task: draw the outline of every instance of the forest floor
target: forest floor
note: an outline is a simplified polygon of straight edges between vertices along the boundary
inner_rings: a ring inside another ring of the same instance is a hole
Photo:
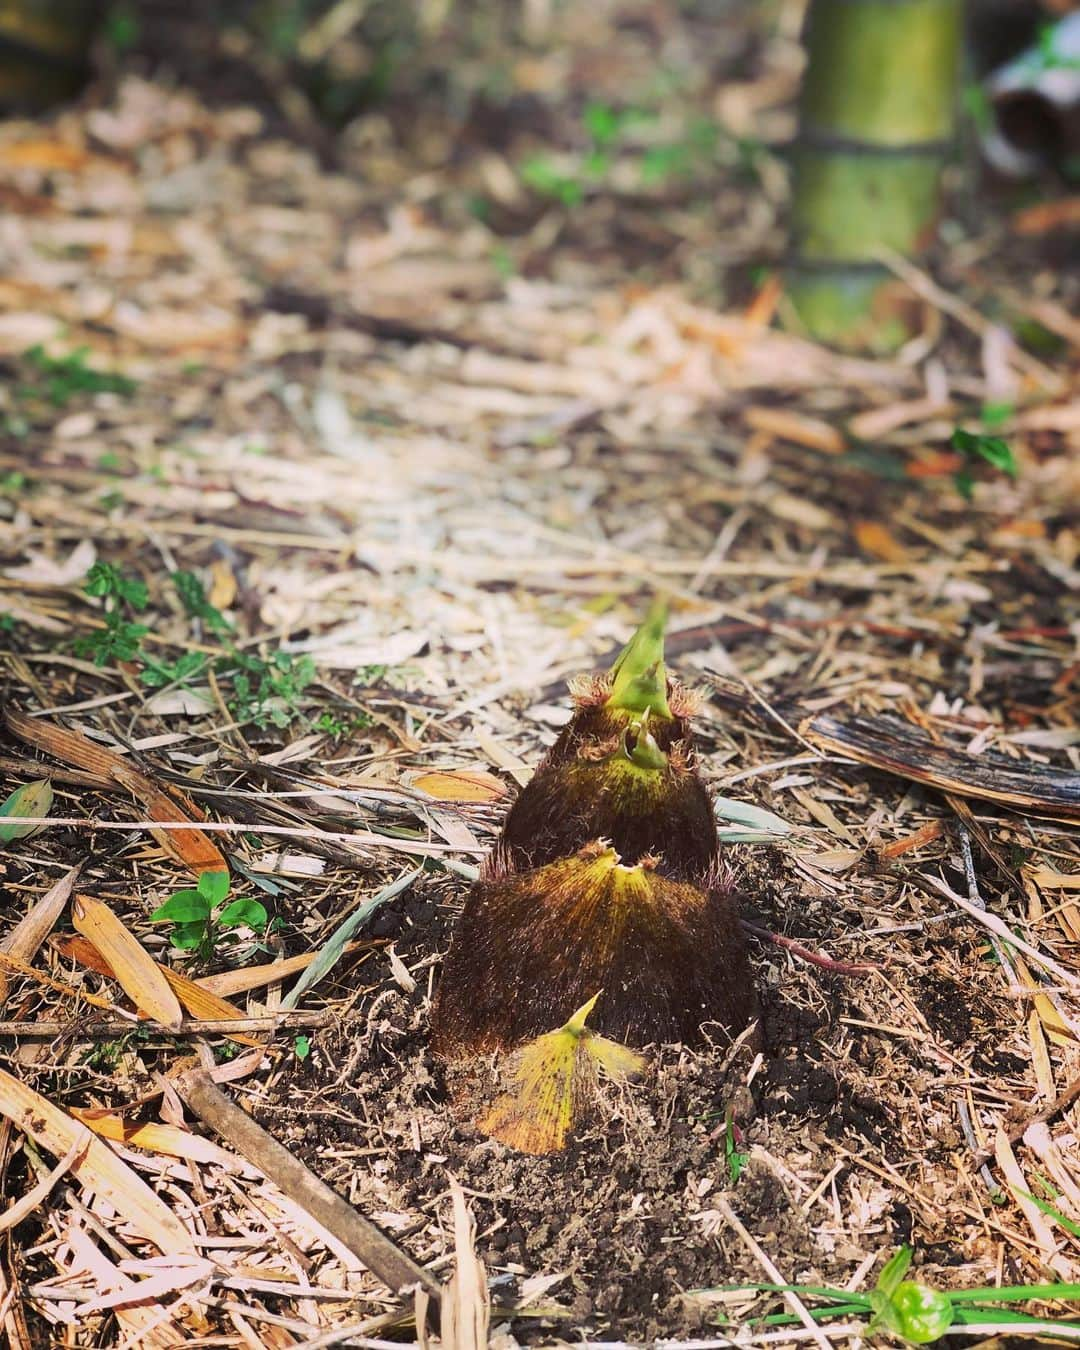
[[[783,1280],[867,1291],[896,1247],[911,1242],[918,1279],[942,1289],[1080,1280],[1080,1241],[1044,1205],[1080,1224],[1080,1107],[1059,1098],[1080,1075],[1080,731],[1080,382],[1077,278],[1048,205],[954,220],[934,274],[903,267],[921,330],[894,358],[845,358],[775,327],[786,177],[775,148],[792,132],[796,34],[644,17],[631,24],[582,6],[570,39],[509,54],[522,100],[464,116],[370,114],[343,138],[336,164],[256,110],[134,76],[47,121],[1,124],[0,687],[4,709],[29,714],[0,733],[1,796],[47,776],[54,794],[9,811],[63,822],[3,844],[3,989],[0,1157],[7,1205],[32,1195],[4,1226],[0,1312],[11,1345],[328,1345],[327,1332],[390,1336],[401,1303],[309,1215],[184,1111],[175,1075],[199,1063],[270,1131],[440,1280],[453,1270],[450,1177],[464,1187],[501,1326],[520,1341],[819,1342],[825,1332],[752,1321],[786,1309],[781,1295],[717,1292],[717,1286]],[[863,972],[828,970],[763,939],[751,950],[766,1031],[763,1057],[733,1063],[726,1046],[658,1049],[646,1076],[581,1125],[564,1154],[534,1159],[483,1138],[451,1101],[426,1044],[430,997],[456,912],[514,794],[568,715],[567,677],[609,663],[656,590],[671,597],[670,666],[708,695],[695,729],[710,792],[768,810],[788,827],[768,843],[728,845],[747,918]],[[240,1046],[221,1034],[124,1024],[145,970],[102,937],[100,911],[65,905],[71,887],[117,914],[145,952],[277,1027]],[[190,809],[146,785],[196,802],[229,863],[233,897],[262,903],[201,953],[177,949],[152,912],[201,871],[189,833],[147,830]],[[861,764],[814,739],[822,715],[940,746],[961,779],[948,789]],[[318,951],[348,914],[420,867],[355,933],[358,945],[286,1010],[291,984],[268,964]],[[950,438],[957,425],[1006,439],[1017,476],[975,463],[970,498]],[[125,1182],[110,1192],[74,1120],[113,1132]],[[123,1192],[141,1179],[194,1242],[193,1255],[164,1220],[131,1213]],[[1005,799],[1001,764],[1061,789],[1054,801]],[[725,1112],[749,1082],[753,1105],[730,1132]],[[127,995],[102,962],[102,947],[129,965]],[[866,1323],[849,1317],[827,1343],[857,1344]]]

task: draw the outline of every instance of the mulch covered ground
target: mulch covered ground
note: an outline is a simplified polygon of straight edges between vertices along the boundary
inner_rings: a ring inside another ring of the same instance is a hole
[[[866,1289],[897,1245],[913,1243],[919,1279],[943,1288],[1080,1279],[1080,1243],[1025,1195],[1080,1223],[1080,1115],[1070,1102],[1022,1132],[1080,1074],[1080,849],[1066,810],[1017,810],[993,798],[994,754],[1024,768],[1080,773],[1078,284],[1049,222],[995,212],[953,222],[936,281],[902,264],[921,330],[893,359],[849,359],[771,326],[783,294],[755,265],[778,256],[785,176],[772,147],[791,132],[799,60],[791,32],[718,28],[712,72],[695,62],[701,31],[643,10],[638,23],[579,13],[574,34],[514,54],[534,112],[515,118],[370,115],[348,131],[333,166],[258,110],[133,77],[46,122],[0,126],[0,419],[0,673],[3,707],[76,730],[205,811],[239,896],[262,902],[270,923],[221,930],[209,954],[178,950],[150,916],[193,872],[147,828],[147,796],[69,759],[20,723],[0,743],[3,794],[48,776],[56,825],[2,847],[4,934],[76,868],[75,892],[102,900],[153,958],[211,986],[257,1022],[248,1040],[130,1022],[131,1001],[86,950],[87,926],[60,902],[32,944],[6,944],[1,1067],[62,1112],[201,1132],[203,1148],[167,1133],[113,1146],[192,1236],[196,1255],[165,1257],[73,1155],[4,1234],[1,1312],[12,1345],[311,1345],[334,1327],[390,1336],[401,1303],[297,1204],[191,1120],[170,1083],[194,1063],[440,1280],[453,1270],[450,1177],[466,1190],[494,1300],[520,1341],[698,1339],[782,1306],[777,1297],[708,1293],[722,1283],[785,1280]],[[727,845],[749,920],[862,972],[828,969],[762,938],[752,944],[765,1028],[762,1054],[663,1047],[641,1084],[607,1094],[561,1156],[532,1159],[484,1138],[454,1104],[426,1045],[430,997],[455,914],[511,800],[567,716],[566,677],[610,660],[656,590],[671,597],[670,665],[708,695],[696,730],[709,789],[780,818],[770,842]],[[901,720],[980,770],[990,797],[942,791],[820,748],[810,718]],[[578,182],[586,102],[646,107],[597,179],[555,201],[521,180],[541,141],[558,174]],[[413,880],[358,927],[354,948],[288,1010],[279,1006],[298,976],[228,974],[319,951],[349,913],[419,865]],[[37,1187],[58,1159],[26,1123],[37,1109],[2,1081],[0,1146],[9,1206]],[[1006,438],[1018,475],[977,467],[970,501],[957,488],[956,425]],[[84,589],[95,562],[146,586],[146,607]],[[146,1306],[113,1306],[126,1281],[157,1280]],[[657,177],[642,158],[657,147],[684,147]]]

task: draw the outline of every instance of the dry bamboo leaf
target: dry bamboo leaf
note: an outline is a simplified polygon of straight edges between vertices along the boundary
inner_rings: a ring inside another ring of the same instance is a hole
[[[989,752],[976,756],[937,744],[908,723],[892,717],[853,718],[843,723],[826,714],[806,720],[798,730],[816,747],[850,757],[878,769],[958,795],[993,801],[1046,818],[1080,821],[1080,773],[1044,765],[1017,761]]]
[[[245,992],[281,981],[301,972],[309,966],[316,957],[317,952],[311,952],[257,966],[250,966],[201,977],[194,982],[199,988],[223,997]],[[343,954],[348,954],[358,950],[369,949],[382,945],[382,940],[349,942],[344,947]]]
[[[235,1020],[245,1017],[244,1012],[205,985],[194,981],[167,966],[154,963],[176,997],[193,1018],[207,1020]],[[109,978],[118,978],[111,964],[93,944],[84,937],[59,934],[52,942],[54,949],[64,956]],[[228,1038],[239,1044],[250,1046],[260,1046],[262,1042],[251,1036],[238,1033]],[[307,965],[313,957],[309,956],[302,962]],[[238,974],[247,972],[227,972],[227,974]]]
[[[162,1350],[187,1343],[189,1338],[172,1324],[170,1315],[156,1303],[149,1307],[139,1305],[139,1284],[118,1270],[100,1250],[82,1227],[71,1225],[65,1237],[71,1253],[71,1270],[89,1278],[95,1290],[106,1294],[121,1293],[128,1304],[115,1309],[115,1315],[119,1329],[125,1338],[123,1344],[139,1350]]]
[[[885,525],[877,521],[869,520],[857,520],[852,528],[857,545],[864,553],[883,561],[901,564],[910,562],[910,554],[895,538]]]
[[[1016,1159],[1005,1131],[999,1125],[996,1130],[994,1153],[1003,1177],[1023,1213],[1041,1251],[1044,1262],[1061,1279],[1068,1280],[1071,1275],[1071,1263],[1058,1249],[1054,1233],[1048,1220],[1029,1197],[1032,1192],[1032,1186],[1025,1177]]]
[[[87,1142],[85,1154],[77,1156],[71,1167],[71,1173],[86,1187],[108,1202],[138,1233],[165,1253],[195,1254],[195,1247],[190,1235],[173,1213],[126,1163],[119,1158],[106,1143],[92,1137]],[[86,1127],[4,1070],[0,1069],[0,1112],[44,1149],[58,1157],[64,1156],[83,1135]]]
[[[64,909],[80,870],[77,865],[40,897],[17,925],[0,943],[0,951],[27,963],[31,963],[42,943],[51,931],[57,919]],[[9,988],[9,981],[0,971],[0,1007],[5,1002]]]
[[[744,409],[743,419],[753,430],[765,432],[795,444],[818,450],[830,454],[842,454],[846,448],[844,437],[836,427],[823,420],[786,409],[755,405]]]
[[[1072,873],[1064,873],[1050,867],[1038,867],[1028,871],[1027,875],[1039,886],[1044,888],[1068,890],[1080,890],[1080,872]]]
[[[74,767],[112,779],[117,765],[123,763],[119,756],[81,734],[55,723],[32,717],[15,709],[6,709],[4,715],[7,726],[16,736],[44,752]]]
[[[229,870],[224,857],[207,833],[197,828],[178,830],[159,830],[148,824],[148,831],[170,857],[187,867],[196,877],[205,872],[224,872]],[[179,793],[172,795],[159,788],[141,772],[122,764],[114,773],[115,780],[121,785],[127,787],[146,809],[150,821],[171,822],[189,819],[193,821],[203,818],[191,802]]]
[[[71,1114],[101,1138],[157,1153],[222,1167],[229,1172],[243,1171],[246,1165],[234,1155],[201,1136],[173,1125],[155,1123],[133,1124],[115,1112],[97,1113],[93,1109],[72,1107]]]
[[[1052,1100],[1056,1092],[1051,1061],[1041,1020],[1038,1010],[1033,1007],[1028,1016],[1028,1032],[1033,1064],[1039,1089],[1042,1094]]]
[[[157,967],[164,976],[171,990],[183,1005],[192,1018],[199,1020],[233,1020],[245,1018],[244,1012],[217,994],[201,986],[182,974],[166,966]],[[236,1033],[228,1037],[237,1043],[252,1046],[262,1044],[253,1037]]]
[[[140,770],[120,755],[96,744],[83,734],[54,723],[31,717],[17,710],[7,709],[4,720],[15,735],[69,765],[107,778],[131,792],[146,808],[152,821],[171,822],[190,820],[197,823],[203,815],[182,793],[171,795],[159,788]],[[206,833],[196,828],[189,830],[155,830],[148,824],[148,830],[169,855],[187,867],[197,876],[204,872],[228,870],[224,857]]]
[[[497,800],[505,795],[505,785],[493,775],[481,770],[448,770],[425,773],[412,780],[411,787],[438,800],[458,802],[489,802]]]
[[[440,1339],[444,1350],[487,1350],[490,1314],[489,1299],[485,1267],[475,1251],[475,1227],[466,1203],[464,1193],[457,1181],[451,1178],[450,1183],[454,1220],[455,1269],[441,1300]]]
[[[72,919],[77,932],[88,939],[110,965],[117,981],[136,1007],[161,1024],[174,1030],[180,1027],[182,1016],[180,1005],[162,970],[108,906],[90,896],[78,894],[72,903]]]

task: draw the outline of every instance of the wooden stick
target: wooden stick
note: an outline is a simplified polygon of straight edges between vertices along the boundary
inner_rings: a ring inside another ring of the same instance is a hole
[[[71,1033],[77,1040],[100,1039],[118,1036],[139,1028],[149,1028],[170,1036],[208,1034],[229,1034],[237,1032],[269,1032],[290,1028],[315,1028],[328,1025],[334,1020],[331,1013],[319,1011],[299,1011],[233,1019],[184,1019],[178,1028],[160,1028],[150,1019],[129,1020],[117,1018],[85,1023],[68,1020],[0,1021],[0,1039],[44,1039]]]
[[[264,1173],[285,1195],[329,1231],[396,1294],[403,1295],[419,1286],[427,1293],[437,1317],[442,1286],[368,1220],[360,1214],[222,1092],[204,1070],[198,1069],[181,1074],[175,1081],[177,1093],[202,1122],[214,1130],[242,1156]]]

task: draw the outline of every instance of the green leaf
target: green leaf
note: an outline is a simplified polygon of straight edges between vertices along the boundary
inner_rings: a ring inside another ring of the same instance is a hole
[[[150,915],[150,922],[161,922],[170,921],[179,925],[198,924],[201,928],[211,913],[211,906],[207,899],[200,891],[193,889],[184,889],[174,893]]]
[[[176,948],[182,950],[190,950],[202,946],[207,930],[205,922],[177,924],[169,936],[170,943]]]
[[[53,800],[53,792],[50,780],[34,780],[14,790],[0,806],[0,817],[34,817],[39,819],[48,816]],[[0,824],[0,843],[8,843],[18,839],[29,837],[44,827],[37,824]]]
[[[793,827],[777,815],[748,803],[719,796],[714,801],[716,815],[722,821],[730,821],[735,828],[723,828],[718,832],[723,842],[771,842],[789,835],[793,832]]]
[[[1002,438],[967,432],[960,428],[955,428],[951,438],[951,445],[970,459],[982,459],[1015,480],[1018,476],[1018,467],[1009,445]]]
[[[300,1034],[294,1038],[294,1052],[297,1058],[302,1062],[307,1060],[310,1055],[311,1046],[310,1037],[306,1035]]]
[[[211,907],[215,907],[223,902],[228,894],[230,886],[230,877],[228,871],[201,872],[198,882],[198,893],[206,899]]]
[[[881,1320],[909,1343],[923,1344],[938,1340],[952,1324],[953,1318],[952,1302],[947,1293],[935,1290],[914,1281],[902,1281],[889,1305],[889,1311]]]
[[[296,984],[281,1001],[281,1008],[286,1011],[293,1009],[305,992],[319,982],[340,959],[348,942],[356,931],[385,903],[411,885],[412,881],[423,872],[423,867],[417,867],[389,884],[366,901],[335,930],[319,950],[315,958],[302,974]]]
[[[190,616],[202,619],[212,630],[219,632],[230,632],[232,626],[217,608],[211,604],[206,595],[201,580],[191,571],[175,571],[170,575],[182,603]]]
[[[974,493],[974,478],[970,470],[966,468],[962,468],[955,473],[953,480],[955,486],[962,497],[968,501],[972,501]]]
[[[593,103],[586,106],[582,119],[585,128],[590,137],[597,146],[607,146],[616,140],[622,128],[622,119],[616,111],[606,104]]]
[[[244,926],[257,930],[264,928],[268,919],[267,911],[260,901],[252,899],[239,899],[232,902],[221,911],[217,920],[219,926],[225,928]]]
[[[884,1266],[877,1281],[876,1289],[890,1299],[903,1280],[911,1264],[913,1257],[913,1249],[908,1245],[903,1245],[894,1254]]]

